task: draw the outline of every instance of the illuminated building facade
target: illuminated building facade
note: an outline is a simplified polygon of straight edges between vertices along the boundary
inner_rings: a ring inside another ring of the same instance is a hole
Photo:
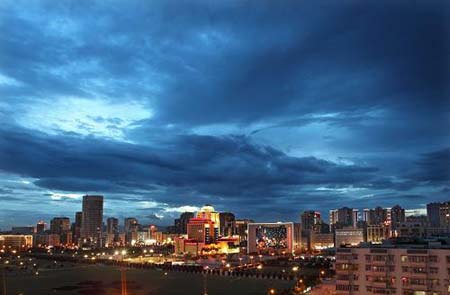
[[[198,255],[211,255],[220,253],[224,254],[237,253],[239,252],[239,244],[240,240],[238,236],[220,237],[220,216],[218,212],[216,212],[212,206],[208,205],[202,207],[195,218],[190,219],[187,225],[187,236],[177,236],[173,237],[173,241],[176,254],[187,253]]]
[[[359,245],[362,242],[364,242],[364,230],[360,228],[346,227],[344,228],[335,230],[335,246],[338,247],[346,245],[355,246]]]
[[[368,225],[366,228],[366,241],[372,243],[379,244],[383,242],[381,241],[388,239],[390,235],[390,229],[382,224],[380,225]]]
[[[45,233],[43,234],[38,234],[34,235],[34,239],[33,242],[35,247],[51,247],[60,246],[61,244],[61,236],[58,234]]]
[[[0,235],[0,248],[6,248],[19,249],[28,248],[33,246],[33,236],[31,235],[12,235],[7,234],[9,235]]]
[[[220,229],[220,216],[219,212],[216,212],[214,208],[211,205],[207,204],[201,208],[197,213],[197,218],[205,219],[210,220]]]
[[[333,233],[320,233],[312,231],[310,237],[310,243],[309,250],[310,250],[314,252],[318,252],[325,249],[334,248],[335,244],[334,243],[334,237]]]
[[[188,239],[190,239],[200,243],[209,244],[214,243],[218,240],[219,236],[219,227],[212,220],[201,218],[191,218],[187,226],[187,231]]]
[[[450,263],[450,248],[442,249],[410,248],[403,246],[384,248],[381,246],[364,248],[340,248],[336,250],[336,295],[388,294],[417,295],[445,295],[450,293],[449,273]]]
[[[248,227],[247,253],[280,253],[284,252],[289,253],[300,248],[300,230],[296,230],[292,222],[279,222],[275,223],[249,223]]]

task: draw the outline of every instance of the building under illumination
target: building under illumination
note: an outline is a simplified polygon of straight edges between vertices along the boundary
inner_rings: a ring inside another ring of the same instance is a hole
[[[215,243],[219,237],[219,227],[212,220],[203,218],[191,218],[187,226],[187,232],[188,238],[200,243],[207,244]]]
[[[340,248],[336,250],[336,295],[383,294],[426,295],[442,295],[450,293],[449,273],[450,267],[450,248],[440,248],[436,245],[431,248],[415,245],[410,246],[404,245],[390,246],[377,246],[350,248]]]
[[[335,230],[335,245],[336,247],[347,246],[356,246],[360,244],[362,242],[364,242],[364,231],[360,228],[346,227],[344,228]]]
[[[16,235],[10,234],[12,235],[7,234],[9,235],[0,235],[0,247],[18,249],[28,248],[33,246],[33,236],[31,235]]]
[[[248,227],[247,253],[280,253],[284,252],[288,253],[300,249],[300,228],[299,224],[295,224],[292,222],[279,222],[275,223],[249,223]]]
[[[216,212],[214,208],[211,205],[207,204],[201,208],[197,213],[197,218],[206,219],[211,220],[220,230],[220,216],[219,212]]]
[[[200,209],[195,218],[190,219],[187,225],[187,236],[175,237],[174,240],[175,252],[179,254],[184,253],[199,255],[239,253],[239,236],[233,236],[224,238],[220,238],[220,216],[211,205],[206,205]]]

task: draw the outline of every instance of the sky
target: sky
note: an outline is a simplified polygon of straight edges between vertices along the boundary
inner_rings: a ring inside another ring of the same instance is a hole
[[[7,229],[13,225],[28,225],[57,216],[73,217],[80,209],[83,194],[102,194],[105,198],[104,217],[137,217],[141,223],[168,225],[182,212],[196,210],[204,204],[211,204],[219,211],[231,211],[239,218],[250,218],[260,221],[298,221],[300,212],[307,210],[320,210],[327,221],[328,209],[346,206],[363,209],[378,206],[391,207],[398,203],[406,208],[420,208],[429,202],[450,200],[450,38],[450,5],[446,1],[134,1],[2,1],[0,8],[0,229]]]

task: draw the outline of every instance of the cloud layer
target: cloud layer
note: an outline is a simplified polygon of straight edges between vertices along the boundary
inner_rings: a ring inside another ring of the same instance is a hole
[[[49,210],[55,214],[71,214],[78,195],[89,192],[104,193],[107,197],[107,214],[120,216],[135,215],[146,221],[168,223],[185,206],[200,206],[207,201],[222,210],[235,211],[238,215],[262,220],[297,219],[298,212],[307,209],[327,210],[336,206],[391,206],[398,201],[406,206],[421,206],[431,200],[448,199],[450,133],[449,82],[448,2],[428,1],[419,3],[378,1],[340,3],[314,2],[233,1],[218,3],[184,1],[144,3],[137,1],[103,3],[76,1],[53,2],[3,1],[0,6],[0,169],[3,176],[0,198],[11,209],[0,213],[0,226],[9,226],[23,216],[31,223]],[[25,202],[36,202],[36,213],[25,212],[21,206]],[[142,208],[139,202],[153,202],[154,206]]]

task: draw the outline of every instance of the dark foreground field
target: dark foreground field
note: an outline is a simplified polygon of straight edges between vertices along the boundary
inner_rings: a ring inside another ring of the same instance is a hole
[[[120,272],[118,268],[110,266],[94,265],[81,265],[69,268],[40,270],[39,275],[19,274],[7,277],[7,295],[48,295],[52,294],[71,295],[112,295],[121,294]],[[128,286],[128,295],[169,295],[174,294],[198,295],[203,294],[204,280],[202,274],[181,273],[139,269],[127,269],[126,273]],[[270,288],[274,288],[279,291],[292,287],[293,282],[287,281],[229,277],[223,276],[207,276],[207,287],[209,295],[229,294],[238,295],[267,294]]]

